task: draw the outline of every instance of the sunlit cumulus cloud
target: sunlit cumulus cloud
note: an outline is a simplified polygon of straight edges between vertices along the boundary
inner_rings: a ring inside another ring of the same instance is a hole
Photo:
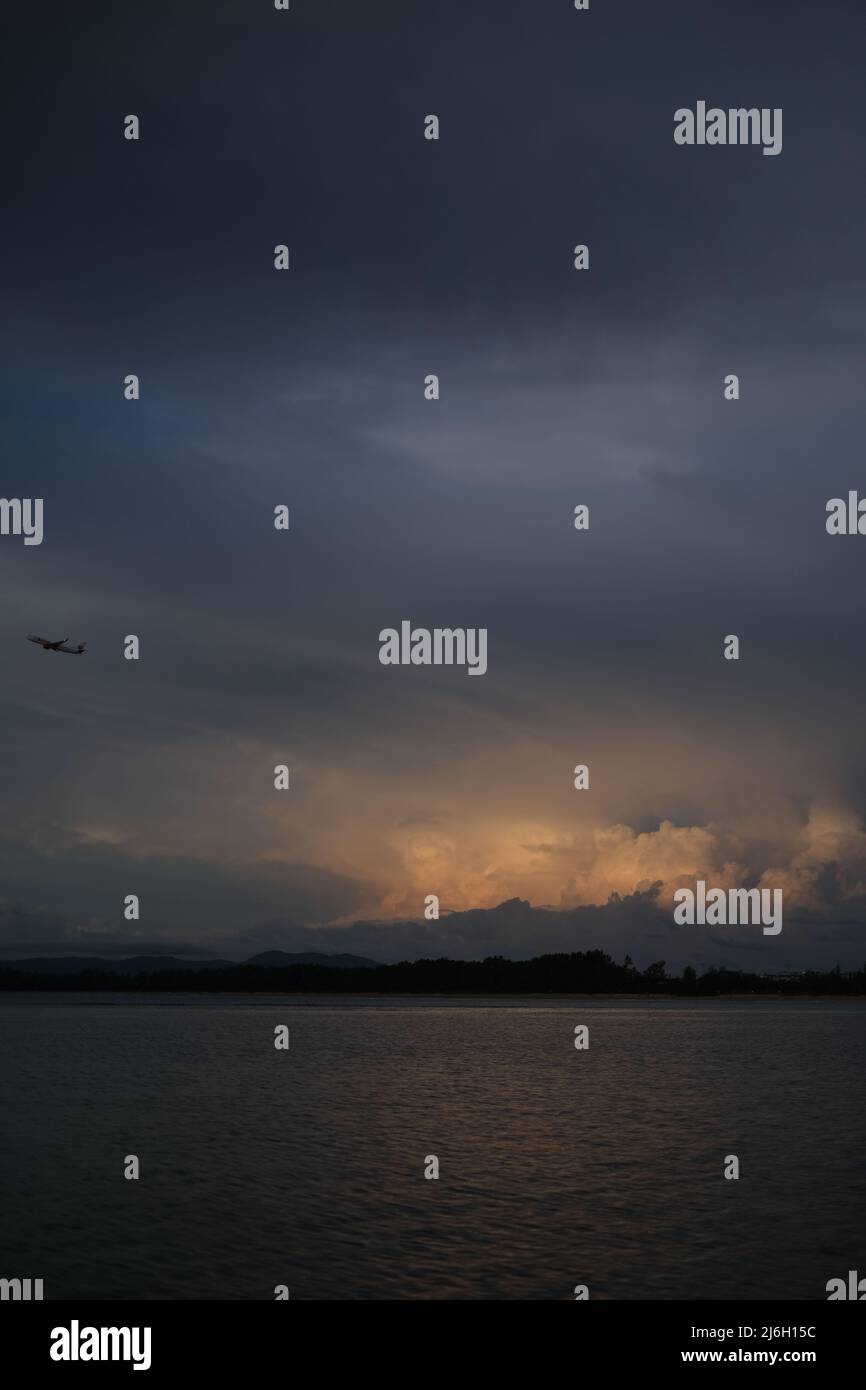
[[[534,827],[540,838],[528,838],[531,826],[499,822],[483,827],[416,827],[391,836],[402,852],[401,892],[389,894],[379,906],[384,916],[405,914],[417,909],[425,894],[444,884],[443,907],[454,910],[493,906],[512,896],[563,909],[606,903],[611,896],[655,891],[661,907],[668,907],[676,889],[702,879],[724,889],[746,886],[783,889],[787,911],[811,918],[841,912],[860,918],[866,897],[866,832],[852,813],[815,807],[802,829],[793,831],[784,856],[768,864],[762,857],[764,849],[735,828],[718,825],[678,826],[666,819],[654,830],[640,832],[622,823],[564,834],[551,827]]]
[[[866,920],[866,832],[858,817],[842,809],[814,808],[788,861],[768,868],[761,877],[761,886],[782,888],[787,902],[804,914],[825,918],[849,918],[860,921]]]
[[[866,831],[856,815],[839,807],[815,806],[801,824],[787,824],[787,845],[774,844],[771,860],[759,830],[708,825],[677,826],[671,819],[641,832],[623,823],[575,828],[490,814],[474,824],[469,817],[417,811],[383,827],[381,803],[363,836],[351,835],[353,816],[340,817],[326,795],[320,811],[335,811],[328,845],[299,837],[293,857],[289,822],[273,822],[270,848],[218,860],[200,843],[177,844],[172,852],[96,820],[69,831],[54,824],[5,825],[0,840],[0,861],[5,901],[0,904],[0,950],[5,957],[40,953],[132,954],[177,952],[240,958],[262,948],[348,950],[382,959],[446,953],[466,957],[500,952],[523,957],[546,950],[602,949],[677,962],[743,964],[768,946],[746,927],[720,934],[673,927],[672,893],[701,879],[716,888],[752,886],[783,890],[786,927],[764,969],[860,962],[866,918]],[[123,894],[134,889],[142,896],[143,920],[120,924]],[[441,920],[423,921],[424,898],[430,893],[441,894]],[[335,777],[328,794],[347,791]]]

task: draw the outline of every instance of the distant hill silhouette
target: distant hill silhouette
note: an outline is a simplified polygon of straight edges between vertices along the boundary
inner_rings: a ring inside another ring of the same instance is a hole
[[[186,970],[201,971],[230,967],[238,963],[219,959],[193,961],[167,956],[139,956],[135,957],[113,959],[94,957],[43,957],[27,959],[0,961],[0,967],[26,972],[56,975],[64,975],[95,971],[125,974]]]
[[[289,953],[275,950],[259,954],[242,963],[220,959],[202,960],[190,960],[166,956],[144,956],[114,959],[95,957],[46,957],[0,961],[0,967],[22,973],[53,975],[77,975],[95,972],[131,975],[154,973],[194,972],[237,969],[242,965],[272,968],[287,968],[292,966],[311,965],[340,969],[377,968],[378,962],[360,956],[311,952]]]
[[[283,968],[296,965],[319,965],[331,968],[377,968],[380,963],[371,959],[346,953],[338,954],[331,954],[316,952],[286,952],[278,950],[272,950],[255,955],[248,959],[244,964],[275,968]]]

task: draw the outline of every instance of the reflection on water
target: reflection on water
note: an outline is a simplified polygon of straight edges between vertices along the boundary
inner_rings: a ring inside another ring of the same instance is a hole
[[[859,1002],[735,1001],[462,1001],[455,1008],[440,1001],[158,999],[129,1003],[129,996],[18,996],[0,1002],[1,1276],[42,1277],[47,1298],[271,1299],[275,1284],[288,1284],[292,1299],[568,1299],[577,1283],[587,1283],[592,1298],[824,1298],[827,1279],[866,1267],[866,1130],[862,1102],[866,1007]],[[142,1162],[139,1182],[123,1180],[123,1159],[134,1152]],[[590,1050],[575,1051],[572,1034],[579,1021],[590,1025]],[[740,1156],[740,1181],[722,1179],[727,1154]],[[290,1026],[290,1051],[274,1050],[274,1026]],[[438,1155],[441,1180],[424,1180],[424,1160]]]

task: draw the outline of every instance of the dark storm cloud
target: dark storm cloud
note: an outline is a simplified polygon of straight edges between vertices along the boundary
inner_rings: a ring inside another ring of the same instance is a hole
[[[364,904],[370,888],[346,875],[302,863],[264,861],[226,864],[170,854],[134,855],[127,846],[109,844],[82,833],[71,834],[55,826],[27,826],[13,832],[7,827],[0,843],[0,880],[5,904],[0,906],[0,950],[8,955],[37,948],[69,947],[81,952],[105,950],[143,953],[158,944],[163,953],[173,944],[194,951],[199,942],[217,943],[226,935],[242,935],[244,925],[281,914],[286,931],[294,914],[305,920],[344,916]],[[139,896],[142,916],[139,922],[124,921],[124,900],[130,892]]]
[[[269,949],[358,954],[384,963],[423,958],[480,959],[496,954],[519,960],[541,954],[602,949],[619,962],[632,952],[638,969],[663,958],[670,972],[679,973],[687,964],[701,971],[711,967],[742,968],[764,973],[807,968],[831,970],[838,962],[859,969],[863,945],[862,926],[831,924],[817,931],[814,922],[788,922],[783,937],[766,940],[755,927],[733,928],[724,936],[708,928],[678,928],[658,902],[655,888],[604,904],[563,911],[534,908],[526,901],[512,900],[497,907],[450,914],[438,923],[419,921],[359,921],[345,927],[313,928],[266,918],[205,936],[172,931],[168,924],[162,933],[116,931],[108,923],[80,923],[42,913],[30,913],[16,905],[0,907],[0,962],[34,953],[113,957],[173,954],[188,958],[216,956],[239,960]]]

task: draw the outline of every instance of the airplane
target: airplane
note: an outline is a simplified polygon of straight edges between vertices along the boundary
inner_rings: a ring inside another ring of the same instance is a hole
[[[83,654],[85,651],[86,643],[83,642],[76,646],[69,646],[65,645],[69,639],[65,638],[55,642],[36,635],[28,635],[27,640],[40,645],[44,650],[51,651],[61,651],[70,654]]]

